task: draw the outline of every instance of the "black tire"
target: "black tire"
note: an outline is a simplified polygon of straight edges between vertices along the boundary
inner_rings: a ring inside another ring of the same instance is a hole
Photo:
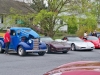
[[[26,55],[26,52],[21,45],[20,47],[19,45],[18,49],[18,53],[21,57],[22,56]]]
[[[63,51],[64,55],[65,54],[69,51]]]
[[[42,56],[46,53],[44,52],[38,52],[39,55]]]
[[[71,50],[74,51],[76,50],[75,44],[72,44],[71,46]]]
[[[2,44],[0,42],[0,53],[4,53],[6,51],[2,49]]]
[[[93,49],[88,50],[91,51],[93,51]]]
[[[47,53],[51,53],[50,47],[51,46],[47,45]]]

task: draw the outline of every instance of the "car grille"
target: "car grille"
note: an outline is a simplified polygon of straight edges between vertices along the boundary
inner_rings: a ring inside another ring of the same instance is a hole
[[[39,50],[39,39],[33,39],[33,50]]]
[[[85,47],[80,47],[83,48],[87,48]]]

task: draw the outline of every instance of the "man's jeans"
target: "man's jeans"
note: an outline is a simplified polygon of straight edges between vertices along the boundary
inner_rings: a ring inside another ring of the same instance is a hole
[[[6,42],[5,45],[5,53],[8,54],[8,50],[9,48],[10,42]]]

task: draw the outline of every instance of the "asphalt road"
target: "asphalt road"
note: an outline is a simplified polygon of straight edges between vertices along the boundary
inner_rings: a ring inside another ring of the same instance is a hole
[[[87,60],[94,61],[100,61],[100,49],[95,49],[97,50],[89,51],[70,51],[66,54],[59,53],[47,54],[43,55],[45,56],[39,56],[36,54],[28,54],[27,56],[21,57],[19,56],[15,53],[10,53],[10,55],[0,54],[0,75],[44,75],[42,74],[56,67],[66,63],[77,61]]]

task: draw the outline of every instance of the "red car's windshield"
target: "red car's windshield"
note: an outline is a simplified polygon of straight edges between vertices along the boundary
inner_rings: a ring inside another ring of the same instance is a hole
[[[86,39],[89,40],[98,40],[98,38],[93,36],[90,36]]]

